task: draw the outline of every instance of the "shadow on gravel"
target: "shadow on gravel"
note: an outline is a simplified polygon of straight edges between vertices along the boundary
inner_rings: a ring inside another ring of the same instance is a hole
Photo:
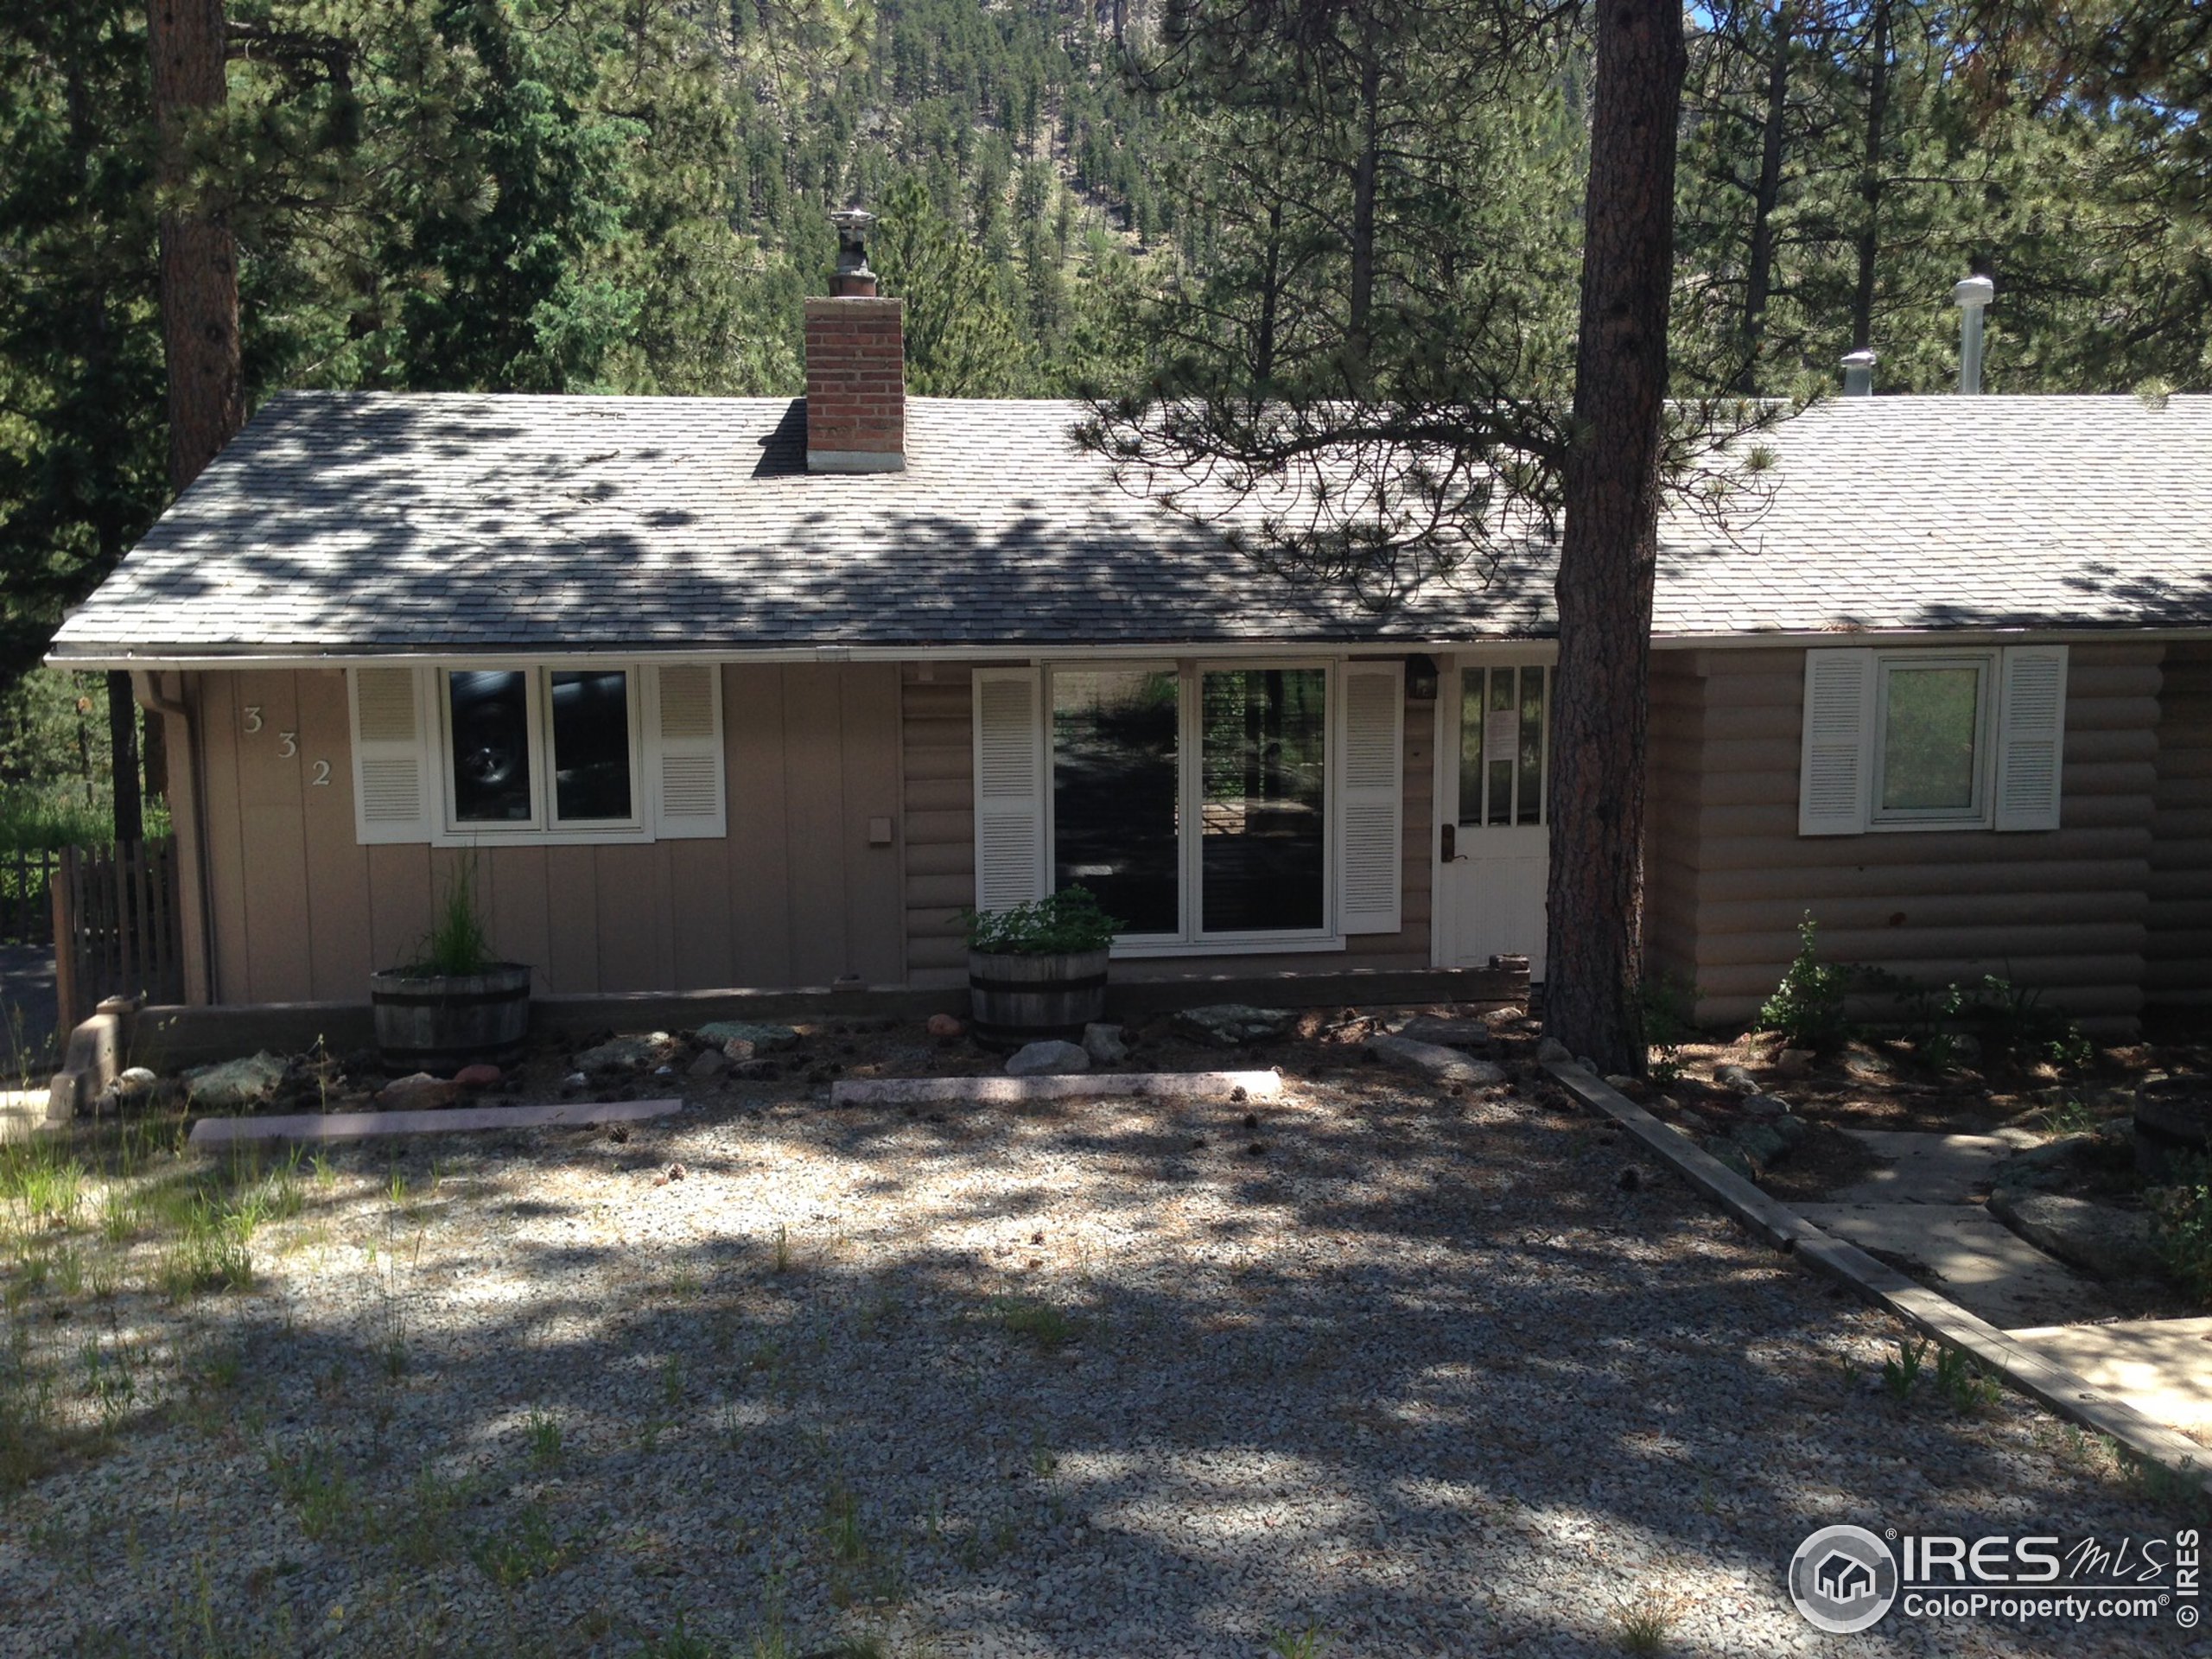
[[[821,1109],[695,1114],[620,1147],[578,1135],[340,1153],[335,1168],[437,1192],[357,1210],[344,1295],[278,1259],[275,1295],[198,1300],[175,1319],[201,1379],[180,1403],[124,1428],[112,1458],[40,1481],[0,1525],[18,1546],[0,1572],[0,1625],[51,1631],[50,1651],[629,1653],[677,1628],[732,1654],[781,1628],[798,1655],[874,1630],[888,1655],[1262,1655],[1274,1637],[1314,1627],[1337,1657],[1616,1649],[1620,1611],[1660,1610],[1675,1653],[1772,1650],[1803,1635],[1779,1589],[1789,1553],[1814,1528],[1847,1519],[1923,1530],[2151,1531],[2167,1514],[2016,1400],[1964,1420],[1929,1392],[1897,1403],[1843,1362],[1886,1326],[1736,1234],[1669,1180],[1618,1185],[1630,1150],[1601,1125],[1546,1103],[1446,1099],[1354,1074],[1248,1123],[1241,1106],[950,1112],[944,1122]],[[845,1200],[793,1220],[768,1209],[792,1160],[835,1168]],[[2090,1652],[2082,1632],[2009,1632],[2005,1651]],[[560,1242],[607,1204],[627,1221],[604,1237]],[[490,1240],[479,1256],[440,1238],[473,1214]],[[690,1179],[657,1189],[652,1172],[675,1158]],[[1922,1651],[1894,1631],[1863,1651]],[[240,1522],[272,1512],[275,1543]],[[544,1196],[582,1174],[583,1198]]]

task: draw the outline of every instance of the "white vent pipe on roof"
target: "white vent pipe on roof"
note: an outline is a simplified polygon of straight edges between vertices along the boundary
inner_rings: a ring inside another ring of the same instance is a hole
[[[1971,276],[1955,284],[1953,299],[1963,309],[1960,390],[1961,395],[1980,394],[1984,353],[1983,311],[1994,297],[1994,283],[1985,276]]]
[[[1842,359],[1844,372],[1843,393],[1846,397],[1870,397],[1872,392],[1873,372],[1877,359],[1875,351],[1862,346],[1848,353]]]

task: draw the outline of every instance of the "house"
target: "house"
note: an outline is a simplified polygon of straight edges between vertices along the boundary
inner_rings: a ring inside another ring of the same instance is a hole
[[[852,269],[807,307],[805,400],[296,393],[275,397],[57,634],[52,662],[127,669],[168,726],[192,1002],[353,1002],[425,935],[440,871],[473,855],[500,950],[536,967],[541,995],[851,986],[953,993],[965,982],[959,914],[1083,881],[1124,922],[1116,978],[1423,972],[1541,952],[1553,633],[1549,546],[1534,542],[1489,577],[1433,583],[1389,612],[1262,577],[1216,535],[1117,486],[1107,463],[1071,444],[1071,405],[906,397],[899,302]],[[1653,968],[1691,988],[1701,1021],[1748,1020],[1816,914],[1827,951],[1934,981],[1998,972],[2103,1031],[2130,1029],[2148,1005],[2212,1001],[2212,398],[1850,397],[1814,408],[1772,435],[1771,500],[1728,529],[1684,513],[1663,526],[1652,668],[1648,932]]]

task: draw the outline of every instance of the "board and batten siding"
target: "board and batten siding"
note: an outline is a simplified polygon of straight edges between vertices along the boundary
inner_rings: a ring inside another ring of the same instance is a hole
[[[725,838],[595,845],[484,845],[474,855],[494,949],[533,967],[539,995],[826,986],[848,975],[875,986],[901,983],[905,961],[897,827],[900,820],[899,676],[891,664],[726,666],[722,671],[728,834]],[[206,867],[213,1000],[229,1003],[365,1001],[369,973],[402,963],[426,938],[435,896],[468,852],[412,844],[356,844],[346,677],[339,669],[200,673],[189,683],[205,791]],[[871,817],[893,825],[893,845],[870,844]],[[258,709],[259,731],[246,732],[248,708]],[[328,782],[313,781],[326,760]]]
[[[902,744],[906,810],[906,927],[909,983],[918,988],[944,988],[966,984],[966,955],[959,912],[973,904],[976,888],[971,668],[909,664],[901,672]],[[1399,970],[1429,967],[1431,896],[1433,872],[1433,739],[1436,707],[1433,700],[1407,702],[1403,741],[1402,898],[1399,931],[1347,937],[1343,951],[1194,956],[1116,960],[1114,976],[1125,980],[1307,971]]]
[[[1653,967],[1693,982],[1699,1023],[1722,1026],[1750,1022],[1796,951],[1799,919],[1813,913],[1824,960],[1874,964],[1929,985],[1999,975],[2103,1033],[2127,1031],[2143,1007],[2164,645],[2088,641],[2070,647],[2060,829],[2049,832],[1928,831],[1810,838],[1797,834],[1804,653],[1801,649],[1738,649],[1655,653],[1654,796],[1650,830],[1648,954]]]
[[[2168,649],[2161,701],[2150,873],[2149,935],[2146,948],[2146,999],[2154,1005],[2212,1005],[2212,645],[2190,641]]]

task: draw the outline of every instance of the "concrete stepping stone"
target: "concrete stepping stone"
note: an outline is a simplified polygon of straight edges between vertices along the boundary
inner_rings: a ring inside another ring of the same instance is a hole
[[[390,1135],[562,1126],[583,1126],[646,1119],[679,1112],[682,1101],[671,1098],[611,1103],[562,1103],[550,1104],[237,1117],[203,1117],[195,1122],[188,1138],[191,1144],[211,1145],[272,1140],[305,1141],[341,1141]]]
[[[1209,1100],[1245,1099],[1258,1101],[1279,1099],[1285,1090],[1281,1075],[1274,1071],[1221,1071],[1189,1073],[1111,1073],[841,1080],[832,1084],[832,1106],[930,1104],[952,1103],[1007,1104],[1066,1098],[1142,1096]]]
[[[1961,1205],[1988,1190],[1998,1166],[2017,1152],[2039,1144],[2037,1137],[2020,1130],[2001,1129],[1990,1135],[1859,1130],[1847,1131],[1889,1166],[1828,1195],[1831,1202],[1840,1204],[1904,1204]]]
[[[2155,1421],[2212,1442],[2212,1317],[2075,1325],[2045,1325],[2011,1330],[2007,1335],[2044,1353]]]
[[[2112,1313],[2095,1287],[2020,1238],[1979,1206],[1923,1204],[1826,1203],[1797,1206],[1804,1220],[1871,1253],[1916,1264],[1946,1297],[1994,1325],[2004,1326],[2093,1319]]]
[[[1494,1062],[1472,1058],[1457,1049],[1396,1036],[1379,1035],[1368,1038],[1363,1047],[1385,1063],[1403,1069],[1419,1070],[1443,1081],[1473,1087],[1491,1087],[1505,1082],[1505,1072]]]

